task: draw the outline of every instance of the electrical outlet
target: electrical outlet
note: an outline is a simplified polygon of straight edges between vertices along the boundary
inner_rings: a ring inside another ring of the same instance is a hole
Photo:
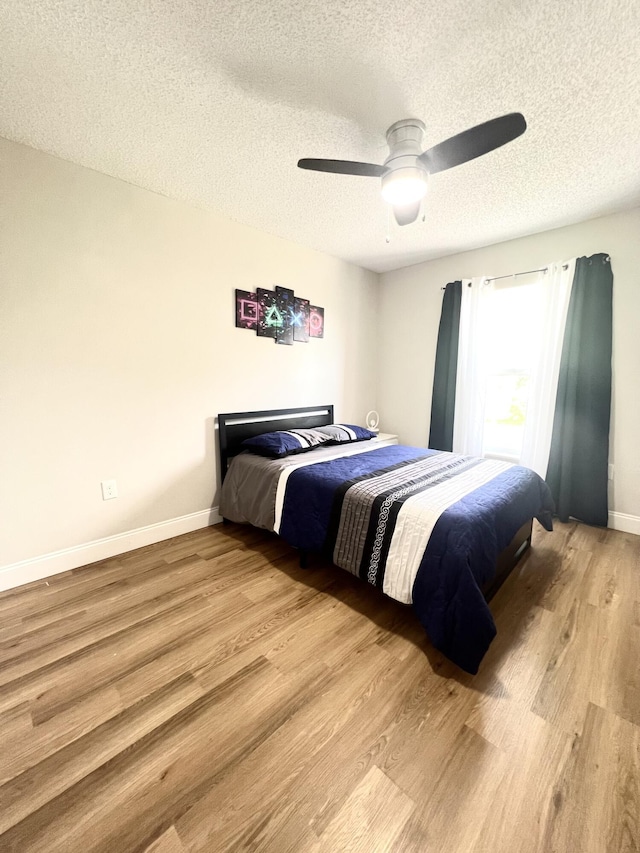
[[[608,478],[611,482],[614,478],[614,466],[611,462],[608,465]]]
[[[116,480],[107,480],[101,482],[103,500],[107,500],[119,497],[118,496],[118,493]]]

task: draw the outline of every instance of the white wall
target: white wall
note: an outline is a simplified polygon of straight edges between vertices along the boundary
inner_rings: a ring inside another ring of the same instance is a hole
[[[398,433],[405,443],[426,446],[428,441],[435,352],[442,299],[441,287],[450,281],[482,275],[497,276],[541,267],[552,261],[601,252],[610,254],[614,278],[613,388],[610,461],[616,466],[610,494],[610,509],[618,516],[631,515],[627,528],[640,533],[640,347],[640,208],[630,211],[436,260],[382,275],[379,302],[380,322],[378,400],[382,429]],[[625,520],[618,517],[618,526],[625,527]]]
[[[375,403],[375,328],[378,276],[357,267],[34,150],[0,139],[0,567],[201,511],[217,504],[217,450],[213,424],[217,412],[334,403],[337,418],[360,422]],[[286,347],[234,327],[234,288],[250,289],[283,284],[325,308],[325,339]],[[99,481],[116,477],[120,495],[117,500],[102,501]],[[79,553],[74,563],[105,555],[105,550]],[[123,538],[113,552],[133,546]],[[71,563],[47,563],[51,572]],[[36,570],[19,575],[21,581],[38,575]]]

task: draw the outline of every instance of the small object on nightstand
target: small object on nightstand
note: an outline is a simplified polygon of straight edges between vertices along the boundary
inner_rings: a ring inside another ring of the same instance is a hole
[[[378,433],[379,420],[379,414],[374,410],[372,410],[367,413],[366,418],[366,425],[369,430],[373,432]]]

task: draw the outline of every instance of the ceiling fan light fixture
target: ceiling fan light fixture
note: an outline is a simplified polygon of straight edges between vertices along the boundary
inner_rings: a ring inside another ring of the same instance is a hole
[[[405,167],[391,171],[382,177],[382,184],[381,193],[384,200],[395,207],[414,203],[423,199],[426,194],[428,185],[428,175],[426,171],[418,167]]]

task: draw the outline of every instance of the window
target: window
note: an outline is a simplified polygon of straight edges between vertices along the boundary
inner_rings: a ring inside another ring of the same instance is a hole
[[[542,341],[541,324],[541,303],[535,283],[517,284],[510,281],[505,285],[497,281],[488,294],[483,314],[486,388],[482,455],[519,463],[522,452],[528,404],[534,366],[538,360],[538,351]]]
[[[544,271],[502,279],[477,278],[462,282],[453,438],[453,452],[477,456],[491,456],[530,467],[544,477],[548,462],[564,328],[575,263],[552,264]]]

